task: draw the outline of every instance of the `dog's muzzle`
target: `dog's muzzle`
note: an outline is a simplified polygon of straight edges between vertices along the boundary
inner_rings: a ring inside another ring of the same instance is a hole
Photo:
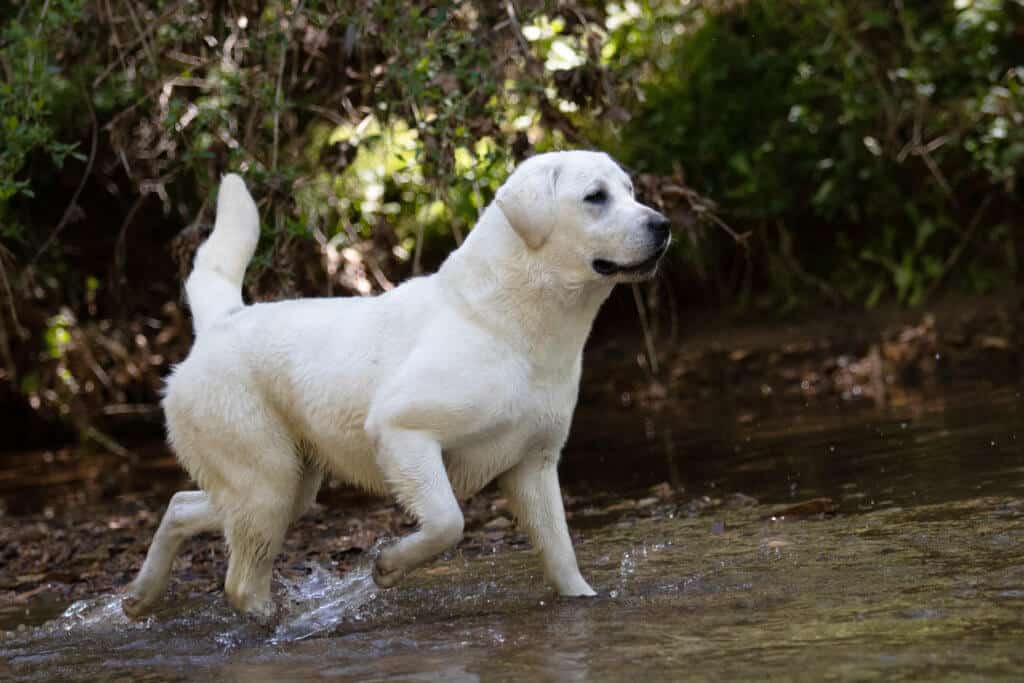
[[[670,221],[660,213],[652,212],[653,216],[646,222],[645,226],[657,246],[651,256],[639,262],[631,264],[622,264],[603,259],[595,259],[592,263],[593,269],[599,274],[605,276],[611,276],[619,274],[634,275],[640,275],[653,271],[666,252],[671,240]]]

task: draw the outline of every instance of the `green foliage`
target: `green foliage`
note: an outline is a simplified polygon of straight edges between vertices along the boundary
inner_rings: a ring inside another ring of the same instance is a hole
[[[755,284],[766,284],[761,303],[788,308],[818,299],[869,305],[888,299],[916,305],[942,284],[978,291],[999,286],[1019,272],[1020,241],[1011,219],[1021,204],[1019,170],[1024,152],[1024,56],[1017,39],[1024,17],[1022,0],[777,0],[527,1],[513,3],[400,1],[339,3],[327,0],[135,1],[111,5],[90,0],[25,1],[1,14],[0,219],[4,236],[22,239],[21,259],[46,243],[51,226],[22,227],[34,189],[51,186],[55,172],[88,133],[85,97],[90,97],[100,125],[101,188],[129,185],[136,194],[157,196],[167,216],[183,225],[209,221],[218,178],[227,170],[242,171],[260,199],[265,235],[252,280],[275,277],[263,290],[294,292],[302,257],[316,251],[343,288],[361,291],[387,286],[385,277],[369,278],[368,261],[394,279],[416,268],[420,252],[442,253],[465,234],[513,164],[526,153],[568,146],[601,146],[625,161],[632,170],[652,172],[664,180],[644,184],[667,211],[675,200],[656,191],[659,185],[687,185],[714,201],[730,226],[752,235],[746,255],[721,232],[710,239],[678,240],[703,280],[725,270],[747,268],[753,275],[723,280],[721,297],[746,303]],[[337,274],[336,252],[346,250],[349,278]],[[59,273],[60,243],[42,264]]]
[[[736,228],[753,229],[758,250],[776,253],[787,240],[807,281],[818,281],[845,300],[873,305],[886,296],[916,305],[945,277],[976,291],[1013,276],[1016,266],[1008,240],[1009,205],[1020,207],[1019,172],[1024,145],[1021,51],[1015,42],[1024,8],[1017,0],[921,0],[846,2],[835,0],[782,0],[775,2],[704,3],[702,9],[661,21],[679,30],[663,32],[654,21],[641,28],[647,39],[632,39],[636,28],[626,25],[616,38],[624,51],[641,54],[658,35],[672,37],[643,81],[644,103],[626,130],[623,152],[638,167],[665,173],[680,162],[692,187],[717,199]],[[785,297],[792,268],[770,254],[758,257],[776,294]],[[1003,234],[1002,240],[976,239],[978,235]]]
[[[680,231],[667,277],[699,286],[665,287],[674,305],[715,302],[785,311],[825,300],[834,305],[921,304],[941,286],[983,292],[1020,277],[1024,246],[1020,173],[1024,151],[1024,0],[514,0],[384,0],[357,2],[329,0],[17,0],[0,7],[0,294],[0,369],[40,411],[85,420],[110,402],[155,401],[161,373],[189,347],[168,254],[186,267],[203,231],[182,228],[211,224],[218,180],[227,171],[242,172],[259,201],[264,234],[247,282],[249,297],[372,292],[435,264],[465,235],[515,163],[530,153],[570,147],[603,147],[636,173],[640,196],[674,217]],[[81,143],[97,134],[96,154],[85,164]],[[128,276],[145,271],[144,288]],[[154,331],[166,323],[182,334]]]
[[[82,0],[52,0],[45,3],[24,3],[14,17],[5,17],[0,30],[0,43],[3,47],[0,87],[0,237],[16,239],[22,237],[23,229],[10,214],[9,203],[16,195],[33,198],[32,183],[24,170],[30,154],[37,151],[47,155],[58,169],[68,156],[81,157],[76,151],[77,144],[59,141],[53,119],[53,110],[67,100],[67,92],[71,87],[58,60],[54,45],[69,25],[80,17]],[[6,11],[12,14],[16,11],[12,8]]]
[[[71,148],[56,142],[62,137],[48,109],[57,91],[71,87],[59,70],[74,64],[77,78],[87,84],[104,133],[106,154],[128,173],[138,192],[156,195],[183,225],[205,215],[222,172],[242,171],[263,203],[265,237],[253,279],[270,269],[290,281],[282,258],[304,240],[360,247],[368,239],[396,243],[399,248],[376,255],[383,261],[406,260],[415,251],[409,241],[460,239],[514,164],[513,148],[525,152],[524,137],[537,148],[563,144],[542,119],[561,116],[548,101],[554,77],[514,30],[492,28],[510,18],[505,4],[385,1],[372,3],[275,0],[222,3],[180,2],[126,3],[118,17],[103,2],[51,3],[44,21],[29,9],[7,20],[4,31],[22,47],[14,60],[18,76],[4,85],[20,94],[4,101],[18,127],[4,157],[3,180],[6,193],[32,193],[32,181],[17,175],[30,151],[45,150],[57,166]],[[82,15],[87,19],[79,37],[65,51],[47,30],[68,32]],[[529,27],[537,13],[526,6],[521,20]],[[46,233],[41,230],[26,237],[38,247]],[[69,98],[64,107],[83,107]],[[495,61],[496,50],[507,58]]]

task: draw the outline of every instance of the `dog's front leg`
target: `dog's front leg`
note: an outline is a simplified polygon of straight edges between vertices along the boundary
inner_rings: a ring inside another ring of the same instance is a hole
[[[377,448],[378,461],[388,483],[400,504],[416,517],[420,525],[419,530],[382,551],[375,566],[374,579],[379,586],[387,588],[394,585],[408,572],[432,559],[459,541],[463,534],[464,519],[448,478],[442,458],[440,444],[423,432],[384,425],[373,430]]]
[[[527,533],[532,543],[540,552],[545,576],[562,596],[592,596],[597,595],[580,573],[566,520],[556,466],[557,458],[557,454],[550,458],[527,459],[500,477],[499,483],[519,524]]]

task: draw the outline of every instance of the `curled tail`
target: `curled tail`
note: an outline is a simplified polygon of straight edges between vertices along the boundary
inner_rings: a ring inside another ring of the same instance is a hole
[[[241,289],[246,268],[256,249],[260,231],[258,210],[241,177],[230,173],[222,179],[218,195],[217,210],[213,232],[198,250],[194,262],[193,269],[186,282],[186,293],[193,316],[195,332],[197,336],[222,316],[243,306]]]

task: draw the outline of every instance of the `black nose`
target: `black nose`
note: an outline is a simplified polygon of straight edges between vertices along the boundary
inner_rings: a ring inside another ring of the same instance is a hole
[[[659,213],[655,213],[646,221],[646,226],[659,244],[664,244],[669,238],[671,222],[666,217]]]

